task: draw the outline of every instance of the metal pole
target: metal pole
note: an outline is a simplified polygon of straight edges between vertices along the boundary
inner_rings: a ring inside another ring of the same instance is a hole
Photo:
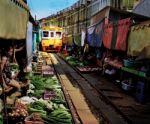
[[[79,19],[80,11],[80,5],[78,5],[78,23],[77,21],[78,25],[78,32],[76,33],[79,33],[79,27],[80,17]],[[79,4],[80,4],[80,3],[79,2]]]
[[[87,4],[87,0],[86,1],[85,6],[86,14],[86,18],[85,22],[86,22],[85,28],[86,32],[85,43],[87,43],[87,29],[88,17],[88,13]]]

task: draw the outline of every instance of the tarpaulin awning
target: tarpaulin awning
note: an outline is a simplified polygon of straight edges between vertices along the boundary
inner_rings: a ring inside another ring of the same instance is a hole
[[[103,21],[102,21],[95,26],[94,35],[95,36],[94,39],[94,47],[101,47],[102,46],[103,36]]]
[[[84,30],[82,30],[81,35],[81,46],[84,46],[86,34],[86,31]]]
[[[68,35],[67,38],[67,45],[73,45],[73,36],[72,35]]]
[[[120,50],[125,51],[127,47],[127,37],[129,30],[129,28],[131,23],[130,22],[130,18],[126,18],[128,19],[119,20],[118,22],[118,26],[117,39],[115,47],[116,50]]]
[[[141,24],[136,26],[132,26],[131,30],[129,34],[128,43],[128,55],[134,56],[138,56],[141,55],[145,58],[150,58],[150,21],[144,24]]]
[[[109,49],[119,50],[124,51],[126,50],[127,42],[127,35],[129,30],[130,24],[130,18],[126,18],[128,19],[124,19],[117,21],[119,22],[114,22],[106,24],[105,24],[104,28],[103,39],[104,48],[105,47]]]
[[[20,6],[13,1],[9,0],[0,0],[0,38],[7,39],[14,39],[18,40],[20,39],[24,39],[26,38],[27,24],[29,16],[29,14],[27,10],[28,9],[26,9],[20,5]]]
[[[81,46],[81,34],[78,34],[74,35],[74,43],[79,46]]]
[[[100,22],[99,20],[99,23],[96,24],[89,27],[88,26],[87,33],[87,39],[89,46],[96,47],[101,47],[102,46],[103,36],[103,28],[104,22],[103,24],[104,20],[103,18]],[[85,33],[83,32],[82,31],[83,34],[82,35]]]
[[[109,49],[111,48],[112,35],[113,27],[112,23],[108,23],[110,24],[105,24],[104,28],[103,39],[103,43],[104,47],[105,47]]]
[[[93,27],[90,27],[86,30],[88,30],[87,33],[87,41],[89,45],[90,46],[94,46],[94,34],[95,26],[91,26]]]

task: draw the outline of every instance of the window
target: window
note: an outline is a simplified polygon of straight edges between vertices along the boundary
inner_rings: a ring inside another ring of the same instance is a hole
[[[50,37],[54,38],[52,37],[54,37],[54,32],[50,32]]]
[[[49,37],[49,32],[47,31],[43,31],[43,37]]]
[[[56,38],[61,38],[61,32],[56,32]]]

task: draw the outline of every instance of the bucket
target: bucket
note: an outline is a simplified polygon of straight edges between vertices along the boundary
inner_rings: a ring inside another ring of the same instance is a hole
[[[134,87],[132,85],[128,84],[127,85],[127,81],[123,81],[121,82],[122,86],[122,89],[126,91],[128,91],[132,89]]]

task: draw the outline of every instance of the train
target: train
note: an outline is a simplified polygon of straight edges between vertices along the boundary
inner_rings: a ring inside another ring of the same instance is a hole
[[[46,27],[42,27],[41,34],[41,41],[42,51],[47,52],[60,52],[62,46],[62,42],[63,28],[52,26],[48,27],[44,26]]]

